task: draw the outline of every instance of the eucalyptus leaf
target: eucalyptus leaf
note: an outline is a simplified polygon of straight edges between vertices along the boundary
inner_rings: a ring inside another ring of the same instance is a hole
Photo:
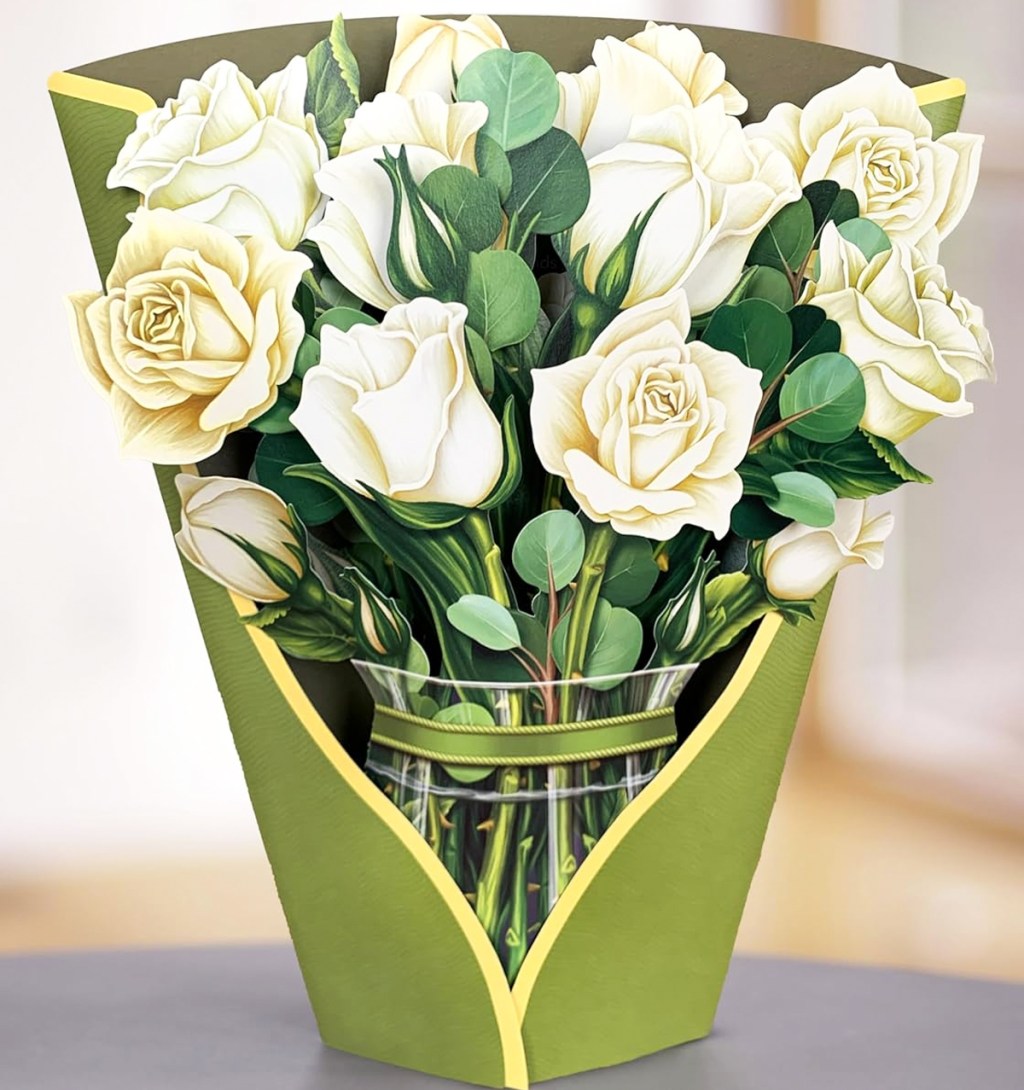
[[[853,191],[842,188],[837,182],[827,179],[810,183],[803,191],[812,211],[815,239],[819,236],[825,225],[829,222],[840,224],[859,215],[860,211],[858,198]]]
[[[488,107],[488,118],[481,131],[496,141],[503,150],[509,151],[534,141],[550,129],[559,107],[560,93],[554,71],[545,59],[536,53],[494,49],[480,54],[465,68],[458,79],[457,94],[459,101],[480,101]]]
[[[570,228],[586,209],[590,194],[590,179],[585,158],[575,139],[562,129],[552,127],[543,136],[524,146],[509,152],[508,158],[512,174],[512,185],[505,204],[506,213],[518,222],[520,229],[549,235]]]
[[[778,493],[777,499],[766,499],[767,506],[777,514],[812,527],[830,527],[835,519],[836,494],[828,484],[812,474],[799,471],[788,471],[774,475],[772,479]]]
[[[579,519],[573,514],[564,510],[553,510],[542,513],[526,524],[515,540],[512,551],[512,562],[516,571],[527,584],[544,591],[549,588],[549,577],[557,592],[578,576],[583,561],[586,545],[584,529]]]
[[[807,360],[819,354],[840,351],[842,336],[841,327],[833,319],[828,319],[825,311],[813,305],[799,305],[793,307],[788,313],[793,335],[793,355],[789,365],[790,372]]]
[[[475,173],[466,167],[450,164],[437,168],[425,177],[419,187],[421,197],[441,219],[452,238],[470,251],[480,251],[490,247],[502,231],[502,211],[498,187],[490,180]]]
[[[279,392],[278,399],[271,408],[249,423],[249,427],[258,432],[269,435],[283,434],[295,431],[295,426],[290,422],[290,417],[297,407],[297,402],[285,396]]]
[[[583,667],[583,673],[590,687],[603,691],[613,688],[620,683],[622,677],[616,676],[631,672],[636,666],[642,650],[643,638],[643,627],[638,617],[627,609],[613,606],[602,597],[598,599],[591,621]],[[564,674],[566,639],[571,616],[571,610],[561,619],[556,627],[553,640],[553,654],[559,668]]]
[[[703,342],[722,351],[730,352],[746,364],[762,373],[761,383],[764,388],[777,376],[790,357],[792,345],[792,328],[786,314],[773,304],[762,299],[746,299],[735,305],[720,306],[714,313],[702,337]]]
[[[294,364],[293,374],[301,378],[313,367],[319,363],[320,355],[320,342],[314,337],[307,334],[299,346]]]
[[[863,377],[854,362],[841,353],[831,352],[815,355],[787,377],[781,388],[779,405],[782,418],[797,417],[787,425],[790,430],[806,438],[824,442],[834,442],[844,439],[854,431],[863,416],[866,399]]]
[[[521,341],[530,335],[536,324],[540,305],[540,293],[532,272],[520,256],[509,251],[487,251],[471,254],[464,300],[469,310],[469,323],[482,337],[492,351]],[[492,53],[504,52],[495,49]]]
[[[623,536],[618,539],[608,561],[601,586],[601,596],[614,606],[630,607],[641,603],[649,596],[661,574],[661,570],[654,560],[652,544],[644,538]]]
[[[892,248],[892,244],[884,230],[871,220],[859,217],[844,221],[837,228],[840,235],[847,241],[856,246],[869,261],[880,253],[886,252]]]
[[[260,442],[255,455],[253,466],[257,482],[276,493],[287,503],[294,505],[302,521],[310,526],[316,526],[329,521],[342,511],[344,504],[336,495],[322,485],[310,480],[285,475],[285,470],[292,466],[316,462],[316,455],[304,438],[296,430],[285,434],[266,434]]]
[[[452,626],[482,646],[493,651],[508,651],[520,646],[519,631],[514,618],[508,608],[486,595],[468,593],[447,607],[446,616]]]
[[[468,325],[464,327],[466,343],[469,353],[473,375],[478,387],[488,401],[493,394],[495,385],[495,373],[493,359],[485,341],[473,328]]]
[[[500,145],[491,137],[479,131],[476,138],[475,159],[479,175],[490,180],[497,187],[500,201],[504,202],[508,196],[512,183],[512,171],[507,155]]]
[[[747,258],[747,264],[767,266],[785,273],[795,272],[801,268],[811,249],[815,234],[812,208],[807,198],[803,196],[796,201],[783,207],[762,230],[756,238]]]
[[[748,270],[751,276],[745,281],[742,295],[743,299],[761,299],[773,304],[783,311],[789,311],[794,305],[792,285],[786,275],[778,269],[763,265],[758,265]]]

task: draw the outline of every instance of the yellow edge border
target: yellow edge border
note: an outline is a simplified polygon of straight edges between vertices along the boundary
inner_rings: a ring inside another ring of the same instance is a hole
[[[638,795],[600,838],[553,907],[526,956],[512,988],[512,994],[524,1022],[531,997],[547,958],[572,912],[580,902],[606,861],[639,822],[676,783],[726,721],[753,680],[783,623],[781,615],[772,612],[762,620],[736,672],[712,707],[654,780]]]
[[[278,646],[260,630],[247,625],[247,630],[262,660],[294,714],[341,777],[410,851],[450,908],[478,962],[490,996],[503,1051],[505,1085],[512,1090],[528,1090],[529,1078],[521,1029],[532,994],[547,959],[567,921],[609,856],[688,768],[726,720],[750,684],[783,623],[780,616],[774,613],[763,619],[737,671],[713,707],[660,774],[629,806],[599,841],[551,912],[525,959],[513,987],[509,987],[499,959],[474,913],[441,863],[415,829],[372,784],[332,734],[294,676]],[[140,114],[156,107],[154,99],[142,90],[59,71],[48,78],[47,87],[52,92]],[[916,87],[915,98],[920,106],[965,95],[965,81],[953,78]],[[255,603],[229,591],[230,600],[240,617],[255,610]],[[181,466],[183,472],[195,472],[195,466]]]
[[[965,80],[958,78],[950,78],[918,86],[914,90],[916,102],[921,107],[938,102],[957,98],[965,96],[967,90]]]

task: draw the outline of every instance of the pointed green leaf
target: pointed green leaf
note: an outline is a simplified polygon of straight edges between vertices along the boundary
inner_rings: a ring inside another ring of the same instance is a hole
[[[359,70],[357,61],[348,44],[342,15],[338,15],[333,21],[329,37],[318,43],[306,57],[308,81],[304,109],[313,115],[318,129],[333,157],[340,144],[346,120],[353,115],[359,103]]]
[[[498,507],[512,496],[518,488],[522,477],[522,458],[516,424],[516,410],[514,398],[510,396],[506,400],[502,418],[503,447],[504,451],[502,472],[497,484],[491,494],[480,505],[481,509],[488,510]]]
[[[803,191],[811,209],[813,218],[814,238],[818,237],[826,223],[833,222],[838,225],[860,215],[858,198],[853,191],[843,188],[836,182],[828,179],[810,183]]]
[[[767,266],[785,273],[799,271],[811,249],[814,237],[814,221],[811,206],[805,196],[796,201],[783,207],[762,230],[756,239],[748,255],[747,264]]]

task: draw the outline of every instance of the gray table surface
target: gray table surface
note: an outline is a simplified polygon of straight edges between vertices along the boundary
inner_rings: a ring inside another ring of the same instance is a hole
[[[274,946],[36,955],[0,958],[0,1086],[5,1090],[348,1090],[366,1087],[393,1090],[435,1090],[458,1085],[329,1050],[319,1042],[291,948]],[[665,1090],[1020,1090],[1024,1085],[1024,986],[882,970],[753,958],[735,958],[712,1037],[626,1065],[546,1083],[554,1090]]]

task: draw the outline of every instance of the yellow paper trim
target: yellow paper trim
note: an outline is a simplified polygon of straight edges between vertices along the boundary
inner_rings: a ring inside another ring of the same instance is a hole
[[[675,784],[727,719],[754,678],[783,623],[781,615],[772,612],[762,620],[742,661],[723,692],[703,719],[653,781],[633,800],[597,842],[551,910],[526,956],[512,988],[512,994],[523,1021],[535,986],[545,963],[567,921],[606,861],[639,822]]]
[[[949,78],[937,81],[914,88],[914,93],[918,106],[921,107],[938,102],[966,96],[966,82],[959,78]]]
[[[157,107],[156,103],[149,94],[140,90],[65,72],[55,72],[48,78],[47,87],[50,92],[120,109],[137,114],[141,114]]]

